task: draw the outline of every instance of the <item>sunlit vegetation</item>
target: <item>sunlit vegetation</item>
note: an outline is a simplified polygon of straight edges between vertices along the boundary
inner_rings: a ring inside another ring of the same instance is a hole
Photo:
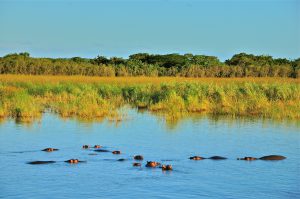
[[[154,113],[162,114],[167,120],[174,121],[187,115],[192,114],[228,115],[235,116],[251,116],[267,118],[286,119],[300,119],[300,79],[284,78],[234,78],[230,79],[216,78],[191,79],[187,78],[147,78],[143,77],[121,78],[81,77],[55,76],[32,76],[0,75],[0,117],[4,118],[11,117],[21,121],[31,121],[40,117],[44,111],[50,111],[58,114],[62,117],[76,117],[93,120],[106,118],[113,121],[119,121],[123,119],[123,115],[119,111],[124,105],[128,105],[134,108],[144,109]]]
[[[78,57],[68,58],[32,58],[28,52],[16,54],[10,54],[0,57],[0,74],[15,74],[38,75],[70,75],[93,76],[113,77],[114,76],[122,77],[135,76],[144,76],[155,77],[159,76],[186,77],[221,77],[225,78],[234,77],[279,77],[300,78],[300,58],[294,60],[290,60],[283,58],[273,58],[272,56],[262,55],[257,56],[252,54],[240,53],[235,55],[231,58],[223,62],[214,56],[186,54],[182,55],[177,54],[155,55],[145,53],[141,53],[130,55],[128,59],[116,57],[109,58],[102,56],[98,56],[94,59],[90,59]]]

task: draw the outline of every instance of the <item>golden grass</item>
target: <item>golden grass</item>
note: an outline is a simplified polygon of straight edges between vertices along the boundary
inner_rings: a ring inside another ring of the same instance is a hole
[[[0,118],[12,117],[18,120],[28,122],[41,117],[42,113],[47,109],[59,114],[62,117],[75,117],[100,120],[107,117],[109,121],[114,121],[118,122],[124,118],[117,109],[127,104],[133,107],[147,109],[150,111],[165,115],[165,119],[173,121],[193,113],[205,113],[217,115],[248,116],[282,119],[300,119],[300,79],[282,78],[193,78],[171,77],[98,77],[76,76],[40,76],[18,75],[0,75]]]

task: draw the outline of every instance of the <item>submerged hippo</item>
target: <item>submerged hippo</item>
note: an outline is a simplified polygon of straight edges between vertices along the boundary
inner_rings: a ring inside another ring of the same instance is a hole
[[[91,147],[88,145],[83,145],[82,148],[85,149],[89,149]]]
[[[162,165],[161,167],[163,171],[168,171],[173,170],[172,165]]]
[[[136,160],[143,160],[144,159],[142,155],[135,155],[134,158]]]
[[[64,161],[68,163],[75,164],[79,162],[79,160],[77,159],[71,159]]]
[[[188,159],[195,160],[201,160],[205,159],[205,158],[198,156],[193,156]]]
[[[128,159],[122,158],[121,158],[116,161],[126,161]]]
[[[46,148],[41,151],[49,152],[58,151],[60,149],[52,148]]]
[[[246,157],[242,158],[237,158],[237,160],[243,160],[250,161],[257,160],[257,158],[253,157]]]
[[[228,159],[226,157],[218,156],[213,156],[207,159],[218,160],[223,160]]]
[[[102,146],[100,145],[94,145],[94,148],[102,148]]]
[[[117,151],[112,151],[112,154],[121,154],[121,151],[115,150]]]
[[[86,161],[81,161],[77,159],[71,159],[64,161],[71,164],[75,164],[84,162]]]
[[[133,163],[133,166],[136,167],[140,167],[141,165],[141,163],[138,163],[137,162]]]
[[[218,156],[214,156],[207,158],[199,156],[193,156],[188,159],[195,160],[202,160],[206,159],[217,160],[223,160],[228,159],[226,157]]]
[[[97,152],[111,152],[109,150],[101,149],[97,149],[93,151]]]
[[[55,161],[32,161],[30,162],[26,163],[28,164],[49,164],[57,162]]]
[[[158,166],[161,164],[159,162],[151,161],[147,161],[146,167],[153,167],[153,168]]]
[[[237,158],[239,160],[244,160],[248,161],[257,160],[281,160],[286,159],[286,157],[279,155],[267,155],[269,156],[264,156],[259,158],[251,157]]]
[[[281,160],[286,159],[286,157],[279,155],[268,155],[270,156],[265,156],[258,158],[261,160]]]

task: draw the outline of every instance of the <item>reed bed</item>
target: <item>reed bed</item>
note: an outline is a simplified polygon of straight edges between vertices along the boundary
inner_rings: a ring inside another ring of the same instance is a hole
[[[140,109],[146,109],[152,112],[164,115],[167,120],[174,121],[192,113],[219,115],[246,116],[254,116],[267,118],[300,120],[300,79],[266,78],[232,78],[228,79],[218,78],[179,78],[164,77],[158,78],[142,77],[120,78],[87,77],[83,76],[35,76],[13,75],[0,75],[0,117],[4,118],[9,117],[15,118],[21,121],[31,121],[40,117],[45,110],[49,110],[58,114],[62,117],[77,117],[91,120],[96,119],[107,118],[110,120],[120,121],[123,117],[119,110],[122,106],[127,105]]]

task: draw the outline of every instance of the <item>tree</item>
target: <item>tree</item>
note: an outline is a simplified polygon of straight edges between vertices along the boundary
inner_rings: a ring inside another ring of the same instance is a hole
[[[98,55],[96,58],[91,61],[93,64],[101,65],[102,64],[106,65],[109,64],[109,59],[105,58],[107,57],[101,56]]]

